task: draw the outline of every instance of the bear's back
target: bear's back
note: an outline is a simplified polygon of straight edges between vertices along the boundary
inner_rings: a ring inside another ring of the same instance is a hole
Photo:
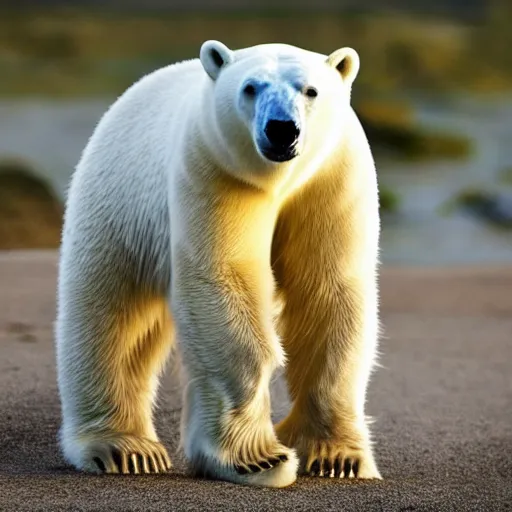
[[[170,235],[167,187],[168,181],[167,172],[176,137],[172,127],[179,126],[180,107],[184,99],[197,87],[201,87],[203,72],[199,60],[195,59],[156,70],[135,83],[116,100],[102,117],[88,143],[73,176],[69,190],[66,217],[74,227],[73,237],[84,251],[96,251],[95,257],[104,261],[137,253],[138,267],[133,269],[134,279],[151,280],[159,288],[169,282]],[[101,248],[108,248],[108,254]]]

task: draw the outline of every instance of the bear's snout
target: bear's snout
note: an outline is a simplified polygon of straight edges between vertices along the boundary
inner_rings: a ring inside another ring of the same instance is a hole
[[[264,152],[265,156],[271,160],[281,162],[290,160],[297,155],[296,147],[300,134],[300,127],[292,120],[280,120],[270,119],[266,125],[264,131],[270,145]]]
[[[288,148],[297,142],[300,133],[300,129],[294,121],[269,120],[265,128],[265,133],[270,143],[277,148]]]

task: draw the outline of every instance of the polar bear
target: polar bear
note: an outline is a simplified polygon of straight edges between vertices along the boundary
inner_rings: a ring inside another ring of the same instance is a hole
[[[165,472],[172,464],[155,431],[153,413],[159,378],[176,340],[185,375],[180,443],[194,475],[251,485],[281,487],[291,485],[299,474],[335,477],[381,478],[374,459],[364,402],[378,342],[378,252],[380,227],[376,173],[370,146],[350,102],[352,84],[359,70],[359,55],[351,48],[341,48],[328,56],[283,44],[265,44],[233,51],[219,41],[205,41],[197,58],[165,67],[142,78],[117,99],[98,123],[73,174],[67,198],[59,266],[56,336],[58,380],[62,409],[59,443],[68,462],[83,471],[129,474]],[[288,416],[276,426],[272,424],[269,384],[275,370],[283,366],[292,404]]]

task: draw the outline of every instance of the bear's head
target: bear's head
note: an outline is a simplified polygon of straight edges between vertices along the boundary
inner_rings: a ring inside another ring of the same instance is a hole
[[[325,151],[325,147],[339,140],[350,101],[351,86],[359,70],[359,57],[354,49],[342,48],[327,56],[284,44],[265,44],[240,50],[232,51],[219,41],[210,40],[203,43],[200,53],[200,60],[208,78],[210,116],[208,122],[217,134],[216,145],[224,150],[230,161],[227,166],[249,174],[275,172],[277,167],[305,158],[309,159]]]

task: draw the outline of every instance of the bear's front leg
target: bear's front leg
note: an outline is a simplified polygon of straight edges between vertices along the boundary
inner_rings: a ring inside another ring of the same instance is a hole
[[[188,233],[187,240],[173,240],[172,291],[171,301],[186,378],[182,419],[182,446],[195,474],[244,484],[277,487],[288,486],[296,480],[298,461],[294,451],[278,441],[271,420],[269,385],[273,371],[284,362],[283,352],[273,326],[272,311],[273,280],[270,265],[270,241],[273,223],[267,212],[258,213],[258,203],[252,205],[249,197],[248,204],[238,204],[232,211],[233,202],[197,205],[199,210],[189,212],[189,216],[180,220],[187,230],[174,229],[178,233]]]
[[[286,348],[289,355],[287,378],[293,402],[292,412],[277,427],[278,436],[283,443],[296,449],[301,459],[301,472],[314,476],[335,477],[380,478],[373,454],[364,410],[366,391],[376,343],[376,323],[372,317],[376,308],[368,303],[373,301],[372,292],[361,281],[348,279],[344,281],[333,281],[316,293],[311,291],[306,298],[298,296],[288,301],[284,314],[291,326],[285,330]]]
[[[381,478],[373,454],[365,411],[365,395],[376,351],[378,330],[377,255],[379,223],[375,183],[364,175],[364,169],[358,176],[359,184],[327,174],[320,177],[281,213],[276,231],[272,257],[279,289],[286,302],[280,320],[287,359],[286,377],[293,404],[291,412],[276,428],[280,441],[297,450],[301,464],[301,472],[314,476],[337,477]]]

